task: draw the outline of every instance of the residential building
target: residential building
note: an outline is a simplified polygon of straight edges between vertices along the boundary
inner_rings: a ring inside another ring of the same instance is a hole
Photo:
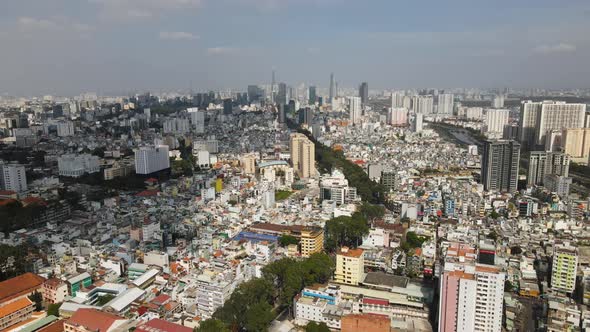
[[[26,273],[16,277],[0,282],[0,306],[4,306],[10,303],[27,297],[33,293],[41,290],[42,286],[46,279],[32,273]]]
[[[291,163],[297,175],[301,178],[307,178],[315,176],[315,145],[303,134],[295,133],[290,136],[290,143]]]
[[[203,134],[205,131],[205,111],[201,110],[197,108],[190,108],[186,110],[189,112],[190,120],[195,130],[195,133],[199,134]]]
[[[358,285],[364,278],[364,250],[359,248],[355,249],[351,249],[347,247],[343,247],[338,250],[336,257],[336,269],[334,277],[335,282],[352,285]]]
[[[197,277],[196,290],[196,294],[197,312],[201,317],[208,318],[212,317],[213,313],[228,300],[235,287],[234,282],[225,280],[220,275],[202,274]]]
[[[480,264],[446,262],[440,281],[440,288],[439,321],[438,331],[442,332],[495,331],[501,331],[503,306],[505,273],[495,266]]]
[[[412,100],[412,107],[415,113],[420,114],[427,115],[425,116],[432,114],[434,106],[433,101],[433,96],[431,95],[425,95],[423,96],[414,96]]]
[[[408,110],[405,108],[399,107],[401,108],[390,108],[388,111],[387,118],[387,122],[389,125],[396,126],[404,126],[408,124]]]
[[[257,158],[255,154],[247,154],[249,155],[245,155],[242,159],[242,166],[246,174],[255,174],[256,172],[256,160]]]
[[[556,291],[567,293],[571,293],[574,291],[576,284],[576,280],[578,265],[578,252],[577,248],[568,244],[559,245],[559,244],[554,247],[551,279],[551,288]]]
[[[188,133],[190,130],[190,123],[188,119],[180,118],[174,118],[170,119],[167,119],[163,124],[163,132],[166,133],[177,134],[181,134]]]
[[[59,303],[63,302],[68,295],[68,285],[62,280],[56,278],[52,278],[44,282],[42,286],[41,293],[45,302],[52,304]]]
[[[515,192],[517,189],[519,163],[520,153],[520,143],[510,140],[499,140],[495,141],[488,141],[484,142],[481,166],[481,176],[484,189],[488,191],[511,192]]]
[[[170,168],[169,150],[168,146],[164,145],[157,145],[155,146],[149,146],[141,147],[135,150],[135,169],[137,174],[145,175],[160,171],[166,169]]]
[[[22,322],[29,320],[31,317],[35,308],[35,304],[27,297],[23,297],[17,300],[16,300],[4,305],[0,305],[0,329],[3,331],[10,331],[10,328]]]
[[[567,129],[563,129],[561,132],[561,143],[560,147],[562,152],[571,156],[571,158],[579,162],[586,162],[590,156],[590,128],[571,128]]]
[[[505,109],[491,109],[487,110],[485,120],[485,132],[490,134],[499,136],[501,137],[504,131],[504,127],[509,123],[509,115],[510,111]]]
[[[348,182],[343,173],[335,169],[331,175],[323,175],[320,181],[320,200],[333,200],[338,205],[347,204],[356,201],[357,197],[356,188],[348,186]]]
[[[454,96],[453,94],[445,93],[446,94],[442,94],[438,95],[438,110],[437,114],[442,115],[450,116],[453,115],[454,101]]]
[[[358,124],[361,122],[362,110],[361,98],[359,97],[348,97],[348,105],[349,119],[351,124]]]
[[[74,125],[72,121],[58,121],[57,124],[57,135],[60,137],[65,137],[74,136],[75,132],[74,129]]]
[[[10,164],[0,164],[0,188],[7,190],[13,191],[19,193],[26,192],[28,188],[27,186],[26,171],[24,165]]]
[[[527,186],[538,185],[543,185],[545,178],[545,176],[552,175],[567,177],[569,173],[570,158],[567,154],[556,152],[532,151],[529,158],[529,165],[527,179]]]
[[[60,176],[69,177],[79,177],[85,174],[91,174],[96,173],[100,171],[99,158],[96,156],[88,154],[82,154],[78,155],[74,154],[66,154],[58,157],[58,168]]]
[[[544,146],[547,132],[554,130],[560,130],[574,128],[584,128],[586,104],[575,104],[558,101],[548,101],[538,102],[526,101],[522,103],[520,121],[520,143],[528,147],[534,145],[539,145]]]
[[[314,285],[305,288],[295,297],[294,316],[297,321],[303,324],[312,321],[319,323],[325,323],[329,328],[336,329],[341,329],[340,319],[341,313],[335,315],[336,312],[341,311],[337,306],[340,301],[340,294],[339,287],[334,285]]]
[[[324,248],[324,230],[321,228],[306,228],[301,230],[299,234],[301,257],[308,257],[315,253],[321,253]]]
[[[95,309],[81,308],[76,311],[64,324],[64,330],[68,332],[87,332],[89,331],[106,332],[122,327],[129,322],[122,317]],[[129,326],[130,329],[133,326]]]
[[[570,187],[572,183],[572,178],[553,174],[545,175],[544,182],[544,186],[550,191],[556,193],[560,196],[564,198],[568,196],[570,191]]]

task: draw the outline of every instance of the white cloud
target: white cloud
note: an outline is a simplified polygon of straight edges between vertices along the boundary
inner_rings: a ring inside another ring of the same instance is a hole
[[[201,5],[202,1],[200,0],[87,0],[91,3],[93,3],[99,6],[99,16],[104,19],[125,21],[130,20],[138,20],[150,18],[156,16],[164,11],[181,10],[196,8]]]
[[[71,21],[71,19],[64,17],[41,18],[27,17],[19,17],[17,20],[17,27],[20,32],[30,35],[33,33],[46,33],[51,32],[55,33],[58,32],[62,35],[76,35],[87,38],[89,33],[94,30],[94,27],[87,24]]]
[[[19,26],[20,27],[30,29],[53,29],[58,27],[58,26],[54,21],[47,19],[41,19],[29,17],[19,17],[17,21]]]
[[[179,31],[173,32],[163,31],[159,33],[159,38],[163,40],[194,40],[199,39],[199,36],[193,34],[189,32],[185,32]]]
[[[534,53],[543,54],[567,53],[570,53],[576,51],[576,46],[572,44],[566,43],[559,43],[557,44],[545,45],[541,45],[534,48],[533,51]]]
[[[237,48],[227,47],[215,47],[211,48],[208,48],[207,50],[207,54],[210,55],[224,55],[233,54],[239,51],[238,50]]]

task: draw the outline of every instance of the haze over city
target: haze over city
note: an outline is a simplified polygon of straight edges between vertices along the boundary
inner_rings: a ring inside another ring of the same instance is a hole
[[[3,52],[0,61],[0,95],[21,95],[44,94],[72,95],[86,91],[95,91],[101,94],[118,94],[148,90],[157,91],[223,89],[237,89],[252,83],[269,83],[271,68],[276,68],[278,80],[293,83],[307,83],[327,87],[329,72],[335,72],[341,87],[354,87],[361,80],[371,81],[371,88],[447,87],[584,88],[590,84],[590,43],[586,32],[590,30],[590,3],[586,1],[437,1],[403,2],[383,0],[359,1],[336,0],[77,0],[7,0],[2,3],[0,13],[0,44]]]

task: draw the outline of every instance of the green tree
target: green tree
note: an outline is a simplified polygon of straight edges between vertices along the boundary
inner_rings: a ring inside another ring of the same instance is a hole
[[[305,332],[330,332],[330,330],[327,325],[323,322],[319,323],[316,323],[315,321],[310,321],[306,326],[305,328]]]
[[[115,298],[115,296],[110,294],[106,294],[108,295],[99,296],[98,298],[97,305],[102,306],[108,303],[113,299]]]
[[[291,244],[299,244],[299,240],[295,237],[290,235],[281,235],[278,240],[281,247],[285,247]]]
[[[269,303],[265,302],[259,302],[248,309],[246,316],[246,322],[245,327],[247,331],[266,331],[269,325],[272,321],[274,319],[274,315],[272,311],[272,307]]]
[[[217,319],[212,318],[204,321],[203,321],[195,331],[198,332],[230,332],[230,331],[222,321]]]
[[[423,243],[427,240],[428,240],[428,237],[424,236],[419,236],[414,232],[411,231],[406,233],[406,243],[408,244],[409,248],[417,248],[421,247]]]
[[[43,305],[42,304],[43,298],[41,294],[37,290],[30,295],[28,296],[29,300],[30,300],[35,303],[35,309],[36,311],[40,311],[43,309]]]
[[[48,305],[47,314],[48,316],[51,315],[58,317],[60,316],[59,311],[60,306],[61,308],[62,303],[60,302],[61,303],[50,304]]]
[[[368,235],[369,229],[366,219],[359,213],[354,213],[352,217],[342,216],[327,221],[325,225],[325,235],[326,239],[325,246],[328,251],[335,251],[338,247],[346,246],[355,248],[362,244],[362,240],[363,236]]]

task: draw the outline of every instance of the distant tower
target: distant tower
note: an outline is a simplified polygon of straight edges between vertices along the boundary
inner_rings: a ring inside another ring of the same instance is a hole
[[[272,105],[274,102],[274,95],[275,77],[275,71],[273,68],[272,73],[272,78],[270,94],[270,99]]]
[[[331,73],[330,78],[329,96],[329,103],[331,104],[333,103],[333,99],[335,96],[335,88],[336,90],[335,84],[334,75],[335,74]]]
[[[367,104],[368,98],[368,83],[366,82],[364,82],[360,85],[359,90],[359,97],[361,98],[361,102],[363,106]]]

